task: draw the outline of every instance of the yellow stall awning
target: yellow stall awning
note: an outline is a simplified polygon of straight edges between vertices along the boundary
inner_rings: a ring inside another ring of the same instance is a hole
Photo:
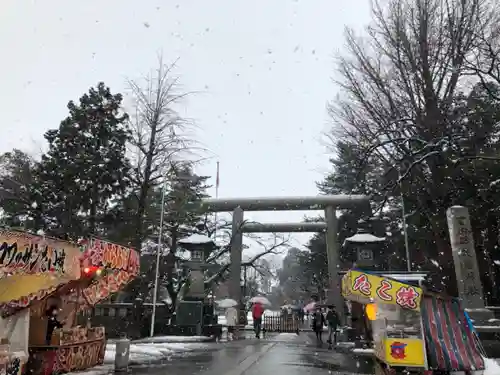
[[[41,299],[53,292],[60,286],[74,280],[79,280],[81,273],[81,251],[76,245],[66,241],[14,230],[0,229],[0,306],[4,311],[20,309],[29,306],[32,301]]]
[[[58,275],[46,273],[44,274],[17,274],[0,279],[0,305],[6,304],[14,308],[21,308],[29,306],[30,302],[34,300],[39,300],[51,293],[60,285],[70,282],[73,279]]]
[[[365,304],[372,303],[379,303],[397,305],[403,308],[418,311],[420,311],[420,304],[423,294],[423,290],[419,287],[403,283],[393,279],[382,277],[358,270],[351,270],[346,273],[342,279],[342,294],[345,299]]]

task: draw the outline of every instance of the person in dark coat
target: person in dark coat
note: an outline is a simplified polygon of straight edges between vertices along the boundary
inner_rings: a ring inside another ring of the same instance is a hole
[[[322,337],[323,327],[325,324],[325,318],[321,310],[322,309],[318,307],[313,315],[312,324],[313,331],[315,332],[318,343],[322,343]]]
[[[46,344],[50,346],[52,335],[55,329],[59,328],[63,328],[64,322],[60,322],[57,318],[57,313],[58,315],[59,310],[56,306],[52,306],[47,310],[46,314],[48,318],[46,337]]]
[[[336,333],[339,323],[339,317],[337,312],[336,311],[334,306],[331,306],[328,311],[327,314],[326,319],[329,329],[329,338],[327,342],[332,345],[332,335],[333,337],[333,344],[336,345],[337,338],[337,334]]]
[[[303,309],[304,306],[301,305],[299,310],[298,313],[298,317],[299,319],[302,324],[304,323],[304,319],[305,313]]]

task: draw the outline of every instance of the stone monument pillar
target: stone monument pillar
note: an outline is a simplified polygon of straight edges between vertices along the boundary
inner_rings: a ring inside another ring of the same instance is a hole
[[[461,298],[463,306],[468,312],[472,319],[478,321],[484,321],[493,318],[493,313],[489,310],[485,308],[485,303],[473,238],[469,213],[467,208],[462,206],[452,206],[447,211],[447,220],[449,229],[452,252],[458,288],[459,298]]]

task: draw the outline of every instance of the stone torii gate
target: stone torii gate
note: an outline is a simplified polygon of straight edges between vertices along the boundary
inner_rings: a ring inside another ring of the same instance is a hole
[[[333,293],[328,297],[329,301],[339,307],[338,312],[343,315],[340,281],[338,274],[339,268],[339,248],[336,209],[342,209],[365,205],[369,208],[369,197],[362,195],[321,195],[306,197],[285,197],[206,199],[202,201],[203,210],[207,212],[233,212],[232,225],[232,240],[230,258],[230,268],[229,291],[230,297],[237,301],[241,301],[241,293],[240,280],[243,244],[243,233],[314,232],[326,231],[326,236],[329,282],[330,288]],[[297,223],[244,223],[244,211],[290,211],[293,210],[325,210],[325,222]]]

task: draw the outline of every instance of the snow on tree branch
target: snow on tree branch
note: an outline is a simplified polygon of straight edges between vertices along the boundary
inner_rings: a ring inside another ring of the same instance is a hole
[[[244,235],[245,238],[249,239],[259,247],[259,251],[255,254],[241,262],[242,267],[251,267],[258,270],[257,262],[266,256],[273,254],[279,254],[289,247],[290,237],[291,236],[278,233],[269,233],[266,238],[261,238],[263,236],[249,233]],[[205,280],[205,285],[210,285],[223,279],[226,277],[230,266],[230,261],[223,263],[218,271]],[[211,263],[216,261],[224,255],[228,255],[230,253],[232,244],[236,233],[231,236],[229,243],[221,248],[222,249],[206,260]],[[243,246],[243,250],[255,247],[244,244]],[[243,221],[238,230],[240,230],[248,221]]]

